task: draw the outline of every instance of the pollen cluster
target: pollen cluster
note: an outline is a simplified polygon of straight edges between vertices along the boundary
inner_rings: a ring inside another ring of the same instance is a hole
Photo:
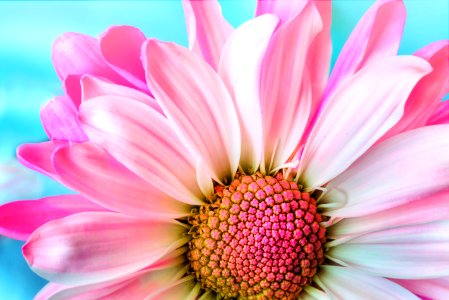
[[[216,199],[213,203],[201,206],[198,212],[190,218],[192,240],[189,244],[190,249],[188,253],[192,271],[205,290],[214,290],[220,298],[261,299],[296,299],[303,288],[311,283],[318,267],[324,260],[322,246],[325,240],[325,229],[319,225],[323,218],[317,213],[315,200],[307,193],[301,191],[293,180],[284,179],[281,172],[274,176],[263,176],[260,172],[250,176],[238,174],[229,186],[215,186]]]

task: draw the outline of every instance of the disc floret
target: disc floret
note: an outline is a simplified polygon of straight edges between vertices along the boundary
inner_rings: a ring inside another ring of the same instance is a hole
[[[222,298],[264,299],[295,299],[304,287],[310,285],[319,265],[324,261],[323,246],[325,239],[325,230],[320,224],[322,217],[317,211],[315,200],[307,192],[301,191],[294,180],[287,178],[280,172],[273,176],[265,176],[258,172],[250,176],[237,173],[235,178],[229,186],[215,185],[215,202],[200,207],[198,212],[190,218],[192,240],[189,244],[190,249],[188,256],[192,271],[205,290],[214,290]]]

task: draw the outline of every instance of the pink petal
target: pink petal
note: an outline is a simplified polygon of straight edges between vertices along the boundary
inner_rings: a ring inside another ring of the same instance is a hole
[[[157,291],[178,280],[183,273],[180,257],[164,265],[163,268],[158,267],[154,268],[152,267],[120,278],[115,280],[94,284],[79,286],[67,286],[51,283],[44,287],[35,298],[35,300],[60,299],[84,300],[87,299],[123,299],[132,295],[133,299],[146,299],[147,296]]]
[[[84,75],[81,80],[82,100],[83,101],[99,96],[108,95],[112,95],[121,96],[135,100],[143,103],[150,106],[158,112],[163,113],[159,105],[154,98],[138,90],[103,80],[99,78],[87,75]]]
[[[449,253],[447,250],[449,246],[449,220],[444,220],[431,223],[392,228],[363,235],[331,248],[327,253],[330,259],[335,259],[345,264],[376,276],[404,279],[428,279],[449,276]]]
[[[374,213],[368,208],[367,210],[370,214],[352,218],[345,218],[331,227],[328,235],[334,239],[343,238],[347,236],[353,236],[376,231],[401,226],[427,223],[440,220],[449,219],[449,193],[448,191],[425,197],[419,198],[410,202],[396,206],[396,202],[394,207]]]
[[[372,62],[380,58],[396,55],[399,47],[405,21],[405,8],[402,1],[392,0],[386,0],[384,1],[376,1],[360,20],[348,39],[340,53],[331,73],[326,91],[327,96],[332,94],[336,89],[340,85],[347,80],[360,69]]]
[[[142,44],[146,39],[144,34],[137,28],[130,26],[112,26],[99,37],[99,45],[101,53],[106,62],[117,72],[133,84],[140,90],[149,92],[145,79],[145,74],[140,56]]]
[[[436,110],[429,119],[426,125],[443,124],[449,124],[449,101],[445,100],[444,102],[440,102],[437,109]]]
[[[172,43],[165,43],[154,40],[148,40],[144,47],[143,59],[146,69],[147,81],[152,91],[177,133],[193,152],[198,153],[209,168],[210,173],[217,181],[230,180],[233,176],[238,166],[240,155],[240,133],[238,120],[232,100],[223,83],[212,68],[189,50]]]
[[[306,286],[305,288],[304,286],[303,292],[299,295],[299,299],[306,300],[330,300],[329,296],[324,292],[314,287],[310,286]]]
[[[303,9],[307,1],[295,1],[269,0],[271,1],[263,0],[257,0],[257,4],[255,14],[256,16],[260,16],[264,14],[274,14],[280,19],[282,23],[288,22],[292,18],[296,17]]]
[[[190,215],[191,206],[180,202],[168,196],[130,171],[98,146],[89,143],[75,144],[59,149],[55,154],[53,159],[55,168],[60,177],[61,182],[65,185],[79,192],[95,202],[103,206],[122,213],[136,216],[149,217],[156,215],[172,218]]]
[[[259,87],[259,78],[261,63],[272,34],[278,23],[278,19],[272,15],[265,15],[256,18],[245,23],[234,31],[229,38],[224,46],[219,65],[219,73],[232,97],[236,108],[239,119],[242,138],[240,164],[247,174],[251,174],[258,170],[262,152],[262,126],[260,102]]]
[[[82,34],[69,32],[64,34],[56,39],[53,45],[52,58],[54,66],[59,77],[62,79],[69,75],[76,75],[89,74],[104,77],[121,84],[128,84],[126,80],[125,80],[113,70],[104,60],[100,52],[98,42],[95,38]]]
[[[0,234],[11,238],[26,241],[31,234],[35,230],[42,225],[52,220],[62,218],[72,214],[87,211],[104,211],[107,210],[91,202],[80,195],[62,195],[58,196],[48,197],[36,200],[27,200],[11,202],[0,206]]]
[[[332,1],[327,1],[315,0],[314,3],[320,14],[323,25],[322,31],[318,33],[310,47],[307,62],[307,67],[310,72],[310,78],[312,85],[312,115],[314,114],[321,102],[322,96],[327,83],[331,59],[332,50],[332,46],[330,32],[332,17]]]
[[[401,285],[421,297],[426,297],[430,299],[449,299],[449,277],[445,277],[443,278],[439,278],[423,280],[402,280],[396,279],[395,282]]]
[[[326,265],[327,266],[322,266],[318,276],[327,291],[329,299],[394,299],[398,300],[411,299],[419,300],[420,299],[411,293],[411,292],[397,284],[387,279],[370,275],[350,268]]]
[[[307,187],[318,187],[329,181],[347,168],[368,149],[389,129],[401,118],[404,104],[410,92],[418,80],[430,71],[428,63],[421,59],[413,56],[393,56],[379,60],[361,70],[338,89],[331,97],[329,103],[319,117],[306,144],[302,158],[301,171],[301,181]]]
[[[64,79],[62,84],[65,93],[72,101],[75,106],[75,107],[77,111],[81,102],[81,84],[80,86],[81,75],[67,75]]]
[[[20,162],[25,166],[41,173],[55,179],[57,178],[51,159],[54,152],[57,148],[61,146],[60,142],[51,142],[46,142],[31,144],[23,144],[17,148],[17,157]]]
[[[449,184],[449,131],[449,125],[436,125],[421,128],[406,132],[389,139],[375,146],[345,172],[331,181],[327,187],[328,191],[322,199],[323,203],[341,203],[344,207],[330,212],[327,214],[338,217],[351,217],[364,215],[377,212],[429,196],[440,191],[448,188]]]
[[[449,41],[441,41],[428,45],[414,54],[427,60],[433,68],[432,72],[425,76],[418,82],[407,100],[404,110],[404,114],[400,121],[383,136],[382,140],[386,139],[403,131],[414,129],[425,125],[428,120],[437,108],[441,100],[449,91]]]
[[[174,222],[170,222],[154,219],[150,220],[134,218],[115,213],[103,212],[84,212],[49,222],[37,229],[31,236],[23,248],[24,255],[32,270],[49,281],[69,285],[91,284],[116,279],[133,273],[150,265],[172,250],[184,244],[187,240],[181,237],[187,228]]]
[[[288,158],[293,154],[298,145],[308,120],[310,112],[312,98],[309,73],[305,72],[309,47],[318,33],[323,29],[320,17],[313,3],[309,2],[304,6],[302,11],[276,31],[271,41],[263,62],[261,74],[261,106],[263,125],[263,133],[264,151],[261,169],[269,172],[287,162]]]
[[[127,98],[112,96],[99,96],[82,103],[80,110],[80,118],[83,128],[90,140],[99,145],[126,167],[155,186],[162,191],[174,198],[183,202],[196,205],[203,203],[201,193],[198,186],[196,178],[195,163],[173,131],[164,117],[153,109],[142,103]]]
[[[62,140],[76,142],[82,142],[87,140],[87,137],[80,127],[75,106],[70,99],[64,96],[57,97],[45,104],[40,113],[43,126],[48,136],[53,140]]]
[[[206,1],[186,0],[182,0],[189,39],[189,48],[194,52],[200,55],[212,68],[217,69],[222,49],[227,39],[233,30],[232,26],[226,21],[222,14],[220,4],[215,0]]]

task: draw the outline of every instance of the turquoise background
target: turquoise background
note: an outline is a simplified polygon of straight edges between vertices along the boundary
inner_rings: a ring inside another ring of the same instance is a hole
[[[22,143],[45,141],[46,137],[39,120],[39,109],[43,103],[54,96],[63,93],[51,63],[51,46],[56,37],[66,31],[82,32],[96,37],[110,25],[127,24],[139,27],[148,36],[179,43],[183,45],[187,44],[183,12],[180,1],[131,1],[123,2],[93,1],[0,1],[0,204],[17,199],[31,199],[68,192],[65,188],[37,174],[19,166],[15,160],[15,148]],[[400,54],[409,54],[431,42],[442,39],[449,39],[448,10],[448,0],[430,1],[413,1],[405,1],[408,15],[403,41],[400,50]],[[0,299],[30,299],[46,282],[34,275],[28,268],[21,255],[22,243],[0,237]],[[334,47],[333,60],[359,18],[373,1],[334,1],[334,19],[332,32]],[[253,16],[255,1],[228,1],[222,1],[224,15],[236,27]]]

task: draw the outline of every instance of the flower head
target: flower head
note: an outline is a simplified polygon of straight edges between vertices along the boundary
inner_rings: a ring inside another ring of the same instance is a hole
[[[52,58],[67,94],[50,101],[40,112],[50,142],[22,145],[17,154],[21,163],[45,174],[80,193],[12,203],[0,206],[0,234],[27,241],[22,250],[33,271],[51,281],[36,298],[96,299],[100,298],[167,299],[334,299],[386,298],[411,299],[449,295],[448,235],[449,221],[449,132],[447,103],[439,102],[449,89],[448,41],[436,42],[409,56],[397,56],[405,15],[402,1],[388,0],[375,2],[351,34],[329,76],[331,5],[329,1],[259,1],[255,18],[234,29],[223,18],[217,1],[183,1],[191,48],[147,38],[138,29],[127,26],[111,27],[97,39],[69,32],[55,41]]]

